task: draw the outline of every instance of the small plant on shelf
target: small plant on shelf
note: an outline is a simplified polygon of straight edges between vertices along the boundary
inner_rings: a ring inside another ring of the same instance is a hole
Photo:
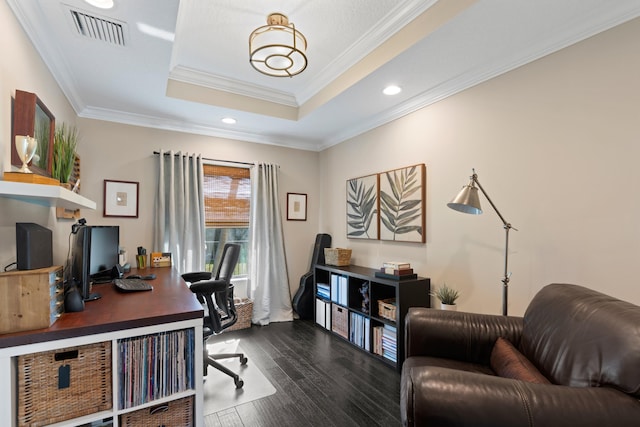
[[[78,136],[77,129],[63,124],[57,127],[54,134],[53,159],[52,176],[57,179],[62,183],[67,183],[69,180],[74,167],[75,159],[75,152],[78,142]]]
[[[443,286],[434,290],[430,292],[430,295],[436,297],[442,304],[449,305],[455,305],[457,300],[460,295],[459,291],[449,287],[445,283]]]

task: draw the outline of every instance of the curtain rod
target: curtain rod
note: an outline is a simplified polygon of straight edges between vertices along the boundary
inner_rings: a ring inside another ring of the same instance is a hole
[[[255,163],[254,163],[235,161],[216,159],[207,158],[203,157],[202,159],[207,161],[216,162],[222,162],[236,164],[246,165],[251,166],[255,166]],[[156,155],[160,155],[160,152],[154,150],[153,154]],[[165,156],[170,155],[169,151],[164,153]],[[184,155],[176,153],[174,156],[184,156]]]

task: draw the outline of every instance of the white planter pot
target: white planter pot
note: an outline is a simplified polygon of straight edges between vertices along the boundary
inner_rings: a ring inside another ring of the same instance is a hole
[[[441,309],[444,310],[453,311],[457,311],[457,305],[452,305],[441,303]]]

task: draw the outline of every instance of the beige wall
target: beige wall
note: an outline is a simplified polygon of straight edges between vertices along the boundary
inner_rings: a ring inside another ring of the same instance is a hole
[[[56,116],[56,120],[78,125],[80,144],[78,150],[81,160],[81,194],[97,203],[96,211],[84,209],[80,214],[91,224],[119,225],[121,230],[121,243],[131,254],[138,245],[152,249],[153,208],[156,180],[155,157],[152,153],[161,149],[197,153],[209,158],[248,162],[272,162],[280,165],[281,204],[290,284],[293,293],[297,289],[300,276],[308,271],[319,218],[318,153],[224,139],[159,130],[77,118],[72,108],[18,24],[6,3],[0,2],[0,38],[13,41],[5,44],[0,61],[0,163],[3,171],[10,170],[11,99],[17,89],[36,93]],[[67,256],[69,235],[73,221],[55,219],[55,210],[24,202],[0,198],[0,268],[15,261],[15,221],[34,222],[54,230],[54,263],[63,264]],[[103,179],[134,181],[140,182],[140,203],[139,218],[103,218]],[[308,193],[308,220],[304,222],[286,220],[286,192]]]
[[[500,222],[485,199],[481,199],[486,214],[476,217],[455,212],[445,207],[476,167],[481,182],[508,221],[520,230],[512,232],[510,257],[511,283],[510,313],[521,315],[535,291],[549,282],[579,283],[640,304],[640,293],[633,270],[640,246],[640,230],[637,219],[640,203],[634,192],[638,176],[640,105],[640,58],[636,42],[640,37],[640,20],[636,20],[471,89],[322,152],[316,153],[76,118],[71,107],[17,23],[5,2],[0,2],[0,38],[6,40],[0,66],[0,167],[10,169],[10,100],[17,88],[37,93],[59,120],[78,124],[81,134],[82,194],[98,203],[96,211],[83,210],[82,215],[92,224],[116,224],[122,227],[122,244],[130,249],[151,245],[153,193],[155,184],[153,151],[162,148],[202,153],[206,157],[242,161],[266,161],[280,164],[283,216],[286,192],[309,193],[308,222],[284,222],[291,291],[296,291],[299,276],[307,271],[316,232],[330,232],[335,246],[353,248],[353,263],[374,267],[389,259],[409,260],[421,275],[431,277],[434,285],[446,283],[462,290],[461,310],[500,313],[504,233]],[[418,163],[427,164],[427,244],[346,240],[345,183],[347,179]],[[65,259],[71,222],[56,220],[54,210],[0,197],[0,268],[15,259],[15,221],[34,221],[53,229],[57,263]],[[140,219],[108,219],[102,217],[102,188],[104,178],[141,182]]]
[[[239,141],[228,140],[86,119],[79,119],[78,123],[82,131],[82,143],[78,151],[81,159],[81,186],[83,195],[97,202],[97,210],[82,212],[89,224],[111,224],[120,226],[121,243],[131,255],[137,246],[143,246],[152,249],[153,211],[156,187],[157,159],[153,152],[161,149],[201,154],[207,158],[245,162],[261,161],[279,164],[282,215],[290,283],[293,293],[297,289],[300,276],[308,271],[318,220],[318,153]],[[103,179],[140,182],[139,219],[103,217]],[[286,192],[308,193],[309,208],[308,221],[286,221]]]
[[[11,101],[16,89],[36,93],[58,120],[74,125],[76,115],[54,79],[22,30],[6,2],[0,2],[0,40],[3,40],[2,55],[0,55],[0,174],[11,169]],[[55,210],[42,208],[38,206],[12,200],[0,198],[0,269],[11,262],[15,262],[15,222],[34,222],[53,230],[54,245],[58,262],[62,263],[66,256],[61,255],[67,248],[67,237],[71,228],[61,227],[55,217]]]
[[[332,148],[320,154],[323,177],[321,227],[333,236],[335,246],[352,247],[354,263],[374,267],[389,259],[410,261],[420,274],[432,278],[432,286],[446,284],[461,289],[460,309],[500,314],[505,234],[499,219],[482,195],[483,216],[465,215],[446,208],[446,203],[458,193],[475,167],[481,183],[508,222],[520,231],[511,231],[509,267],[511,273],[509,314],[522,314],[533,294],[545,284],[556,282],[578,283],[640,304],[640,291],[634,268],[640,254],[639,198],[635,189],[640,173],[638,162],[640,155],[640,54],[636,41],[640,40],[640,18],[636,20],[471,89]],[[427,241],[426,245],[345,239],[345,180],[420,162],[427,165]]]

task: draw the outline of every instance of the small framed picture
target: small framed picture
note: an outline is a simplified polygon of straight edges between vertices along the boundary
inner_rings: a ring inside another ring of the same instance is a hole
[[[300,193],[287,193],[287,220],[302,221],[306,221],[307,217],[307,195]]]
[[[104,204],[103,217],[127,217],[138,218],[138,212],[139,182],[108,180],[104,180]]]

